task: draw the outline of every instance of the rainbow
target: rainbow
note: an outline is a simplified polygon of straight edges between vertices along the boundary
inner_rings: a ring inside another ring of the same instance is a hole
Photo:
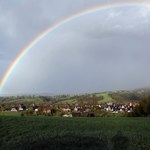
[[[99,6],[97,6],[83,10],[70,16],[66,17],[59,21],[55,23],[49,27],[32,40],[23,50],[21,50],[20,54],[16,57],[3,76],[0,82],[0,95],[2,92],[2,90],[6,82],[17,65],[20,61],[32,48],[33,47],[48,34],[52,32],[61,26],[62,26],[78,18],[95,12],[104,10],[114,8],[120,7],[135,6],[143,6],[145,7],[150,6],[150,1],[148,1],[140,2],[143,1],[143,0],[139,1],[136,1],[116,2],[109,3],[103,4]]]

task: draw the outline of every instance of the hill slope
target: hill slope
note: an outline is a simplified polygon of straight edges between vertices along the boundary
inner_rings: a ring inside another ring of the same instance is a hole
[[[48,103],[57,104],[68,104],[83,103],[98,104],[111,102],[120,103],[135,102],[137,102],[141,100],[145,97],[149,95],[150,95],[150,88],[146,88],[144,89],[140,89],[129,91],[124,91],[106,92],[94,93],[75,95],[67,95],[49,96],[18,96],[4,97],[0,97],[0,105],[5,104],[16,103],[14,104],[26,103],[30,104],[34,103],[36,104],[48,102]]]

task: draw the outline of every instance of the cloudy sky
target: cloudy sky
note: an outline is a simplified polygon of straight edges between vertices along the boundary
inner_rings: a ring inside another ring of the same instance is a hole
[[[13,94],[30,94],[45,93],[60,94],[92,92],[116,90],[131,89],[145,87],[150,87],[150,81],[149,79],[150,75],[150,6],[138,6],[114,7],[79,17],[61,26],[52,32],[51,32],[36,44],[19,62],[6,82],[1,92],[2,95]],[[108,3],[116,2],[116,0],[43,0],[12,0],[0,0],[0,76],[1,80],[8,68],[21,51],[25,47],[38,35],[56,22],[66,17],[95,6],[99,6]],[[117,0],[119,2],[129,1],[127,0]],[[138,2],[138,0],[133,1]]]

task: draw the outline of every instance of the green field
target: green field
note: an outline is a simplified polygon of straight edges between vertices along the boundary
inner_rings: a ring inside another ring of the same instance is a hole
[[[104,99],[97,102],[99,103],[103,103],[114,102],[114,101],[110,95],[108,94],[110,93],[105,92],[107,93],[99,93],[95,95],[98,97],[102,96],[103,98]]]
[[[17,116],[10,114],[0,114],[0,150],[17,150],[15,149],[23,150],[31,150],[35,149],[36,150],[44,150],[53,149],[51,150],[60,149],[88,149],[117,150],[121,149],[123,150],[127,149],[132,150],[149,150],[150,146],[150,118],[70,118],[48,117],[36,117],[38,116],[26,117]]]

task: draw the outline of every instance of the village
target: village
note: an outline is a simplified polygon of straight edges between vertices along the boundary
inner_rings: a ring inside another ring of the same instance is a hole
[[[52,116],[71,117],[93,117],[104,116],[107,114],[123,114],[127,113],[132,112],[137,103],[132,103],[122,104],[112,103],[111,102],[107,103],[94,105],[90,104],[71,104],[58,104],[60,105],[52,104],[47,104],[49,103],[42,104],[36,105],[38,104],[31,104],[30,107],[27,107],[23,104],[19,104],[18,106],[12,105],[10,110],[4,110],[6,111],[17,112],[21,112],[22,115],[39,115]]]

